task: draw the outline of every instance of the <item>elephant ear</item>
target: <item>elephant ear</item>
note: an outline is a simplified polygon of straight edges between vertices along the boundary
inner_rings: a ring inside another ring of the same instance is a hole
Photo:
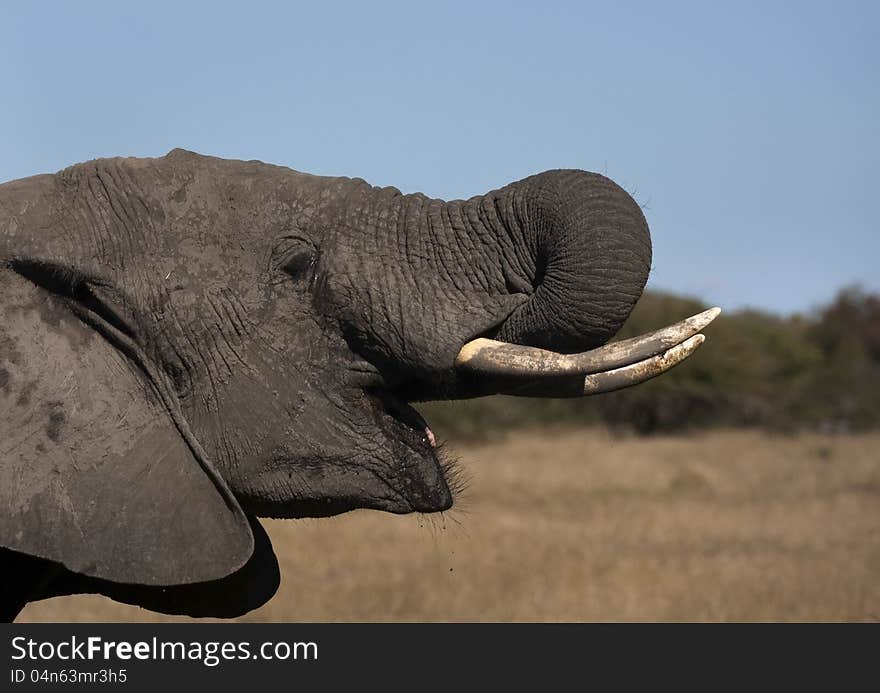
[[[56,562],[77,573],[109,581],[145,585],[175,585],[211,581],[233,573],[248,561],[255,546],[249,523],[228,487],[213,469],[180,416],[140,364],[93,327],[102,320],[88,312],[101,303],[69,277],[50,276],[48,282],[38,282],[0,264],[0,460],[0,546]]]
[[[269,537],[257,519],[249,517],[255,542],[255,549],[249,560],[237,571],[219,580],[170,586],[149,586],[113,583],[64,571],[56,572],[41,591],[31,595],[31,601],[59,596],[88,593],[102,594],[114,600],[162,613],[200,618],[208,617],[233,618],[241,616],[265,604],[275,593],[280,583],[280,571]],[[40,561],[35,569],[51,569],[51,564]],[[36,559],[26,559],[33,564]]]

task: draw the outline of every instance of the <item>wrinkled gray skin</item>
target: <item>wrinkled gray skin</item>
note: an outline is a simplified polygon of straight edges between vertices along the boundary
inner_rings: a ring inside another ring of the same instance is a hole
[[[464,343],[478,336],[569,352],[596,347],[615,335],[642,292],[651,262],[650,238],[642,212],[627,193],[600,174],[551,170],[470,200],[447,202],[371,186],[359,179],[317,177],[262,163],[224,160],[175,149],[164,158],[99,160],[0,185],[0,542],[4,616],[11,619],[27,601],[65,593],[94,592],[169,613],[232,616],[256,607],[273,594],[279,574],[268,540],[254,517],[316,517],[367,507],[396,513],[444,511],[453,504],[447,470],[410,401],[470,397],[480,388],[454,371],[453,360]]]

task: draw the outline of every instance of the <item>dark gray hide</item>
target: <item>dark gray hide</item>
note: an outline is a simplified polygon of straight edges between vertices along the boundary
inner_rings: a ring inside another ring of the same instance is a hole
[[[443,511],[453,504],[446,471],[423,422],[407,401],[464,397],[474,389],[452,366],[461,345],[478,335],[567,352],[603,344],[618,330],[642,291],[650,265],[650,240],[642,213],[627,193],[603,176],[577,171],[550,171],[467,201],[445,202],[373,187],[358,179],[317,177],[258,162],[228,161],[176,150],[161,158],[98,160],[0,186],[0,541],[6,615],[13,615],[27,599],[90,590],[163,612],[229,616],[245,612],[268,599],[277,585],[277,567],[268,541],[253,516],[325,516],[363,507],[398,513]]]

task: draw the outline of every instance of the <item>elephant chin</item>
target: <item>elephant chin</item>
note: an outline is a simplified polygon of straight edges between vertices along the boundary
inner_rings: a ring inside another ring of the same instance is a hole
[[[360,491],[347,494],[338,494],[331,491],[326,495],[316,493],[309,496],[293,500],[287,499],[280,503],[264,498],[242,498],[242,505],[248,512],[260,517],[279,519],[297,519],[330,517],[356,510],[375,510],[400,515],[414,513],[430,514],[448,510],[453,506],[455,493],[453,484],[447,482],[446,464],[440,464],[444,470],[442,480],[432,488],[419,493],[399,493],[388,488],[383,494],[364,494]]]

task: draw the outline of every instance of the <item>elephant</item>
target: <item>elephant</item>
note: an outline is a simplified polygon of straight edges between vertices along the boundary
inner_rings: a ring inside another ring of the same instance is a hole
[[[13,620],[27,602],[63,594],[94,593],[163,613],[227,617],[243,614],[270,600],[280,580],[273,548],[257,518],[326,517],[356,509],[428,514],[450,509],[456,493],[453,470],[412,402],[508,394],[537,397],[585,396],[632,385],[671,368],[696,350],[717,308],[635,339],[610,343],[644,290],[651,264],[651,239],[642,210],[625,190],[603,175],[577,170],[549,170],[473,198],[446,202],[353,178],[316,176],[261,162],[222,159],[176,149],[161,157],[99,159],[0,185],[0,568],[3,576],[2,617]]]

